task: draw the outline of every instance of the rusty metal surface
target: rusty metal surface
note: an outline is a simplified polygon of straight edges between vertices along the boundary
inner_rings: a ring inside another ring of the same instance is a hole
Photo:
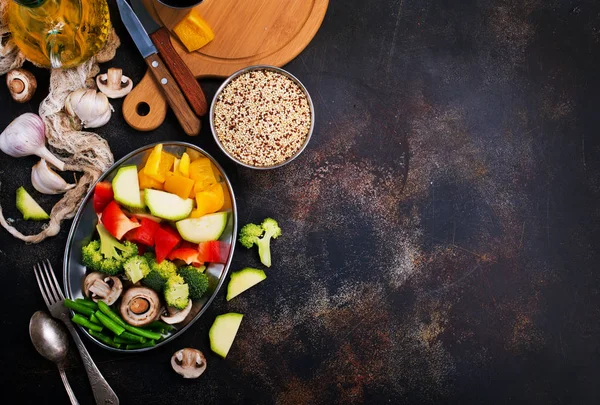
[[[454,2],[393,0],[373,1],[332,1],[323,26],[310,46],[286,68],[304,83],[312,95],[318,119],[311,142],[301,157],[276,171],[258,172],[233,165],[217,150],[206,123],[196,142],[222,162],[236,190],[241,223],[271,216],[279,220],[285,234],[272,245],[274,262],[266,281],[227,304],[222,294],[204,318],[182,337],[166,347],[138,356],[120,356],[89,347],[97,365],[125,404],[237,403],[268,404],[492,403],[587,404],[597,402],[600,356],[598,250],[600,147],[598,139],[600,92],[600,4],[594,1],[491,0]],[[38,356],[27,338],[27,319],[43,306],[30,268],[45,256],[59,268],[68,226],[57,237],[38,246],[25,246],[0,232],[4,306],[2,342],[3,384],[17,403],[66,403],[53,365]],[[152,133],[137,133],[126,126],[120,113],[120,102],[113,102],[117,110],[109,125],[99,131],[109,142],[117,158],[146,143],[170,139],[186,139],[171,113],[162,127]],[[215,316],[232,310],[246,315],[228,359],[223,360],[210,353],[207,332]],[[18,219],[13,197],[19,184],[27,184],[34,158],[14,159],[1,155],[1,202],[7,216]],[[208,371],[197,381],[184,381],[170,370],[168,360],[173,352],[188,345],[207,353]],[[113,63],[137,81],[143,76],[143,63],[117,20],[123,44]],[[82,404],[93,402],[79,359],[72,353],[67,374]],[[22,112],[36,110],[42,94],[28,105],[13,104],[1,83],[2,126]],[[255,252],[238,247],[232,269],[260,265]],[[209,98],[220,82],[202,82]],[[37,71],[41,90],[47,86],[47,73]],[[47,208],[56,200],[36,195]]]

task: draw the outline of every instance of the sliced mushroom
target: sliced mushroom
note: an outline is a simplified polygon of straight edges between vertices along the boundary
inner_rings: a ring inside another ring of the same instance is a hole
[[[144,287],[131,287],[123,295],[120,307],[120,312],[124,320],[129,324],[135,326],[142,326],[150,323],[155,319],[160,308],[160,301],[158,296],[154,290]]]
[[[205,356],[199,350],[191,348],[184,348],[174,353],[171,359],[171,364],[174,371],[186,378],[197,378],[204,372],[207,366]]]
[[[192,302],[193,301],[189,300],[187,305],[183,310],[178,310],[172,307],[167,308],[169,316],[162,315],[161,318],[163,322],[170,324],[174,324],[182,322],[187,316],[190,312],[192,307]]]
[[[111,305],[118,299],[122,292],[123,288],[122,282],[118,277],[108,276],[98,272],[92,272],[85,277],[84,284],[84,294],[95,302],[102,301],[109,305]]]
[[[7,85],[12,98],[17,102],[24,103],[30,100],[33,96],[37,87],[37,82],[35,76],[29,71],[22,69],[13,69],[7,73],[6,80]]]
[[[121,98],[128,94],[132,89],[133,85],[132,81],[129,77],[122,75],[122,69],[114,68],[109,68],[107,73],[98,75],[96,78],[96,82],[99,90],[100,91],[110,98]]]

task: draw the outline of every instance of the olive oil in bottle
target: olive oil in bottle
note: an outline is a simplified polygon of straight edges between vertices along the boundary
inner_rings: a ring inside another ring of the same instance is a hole
[[[9,29],[16,44],[29,60],[43,66],[55,68],[68,68],[76,66],[84,62],[91,57],[103,47],[108,37],[110,30],[110,17],[106,0],[11,0],[8,13]]]

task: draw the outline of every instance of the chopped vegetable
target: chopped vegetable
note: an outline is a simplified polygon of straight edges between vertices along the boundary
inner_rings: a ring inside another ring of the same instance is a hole
[[[198,218],[204,215],[216,212],[222,208],[224,204],[224,194],[222,185],[219,183],[208,186],[205,190],[197,192],[195,197],[196,201],[196,209],[189,215],[193,218]]]
[[[177,172],[178,171],[182,176],[189,178],[190,157],[188,154],[184,152],[181,157]]]
[[[74,323],[78,324],[86,328],[94,330],[98,332],[102,331],[103,330],[103,326],[95,324],[86,318],[78,314],[74,314],[72,318],[71,319]]]
[[[240,243],[248,249],[257,244],[260,260],[265,266],[270,267],[271,265],[271,261],[270,242],[272,238],[274,239],[281,235],[281,230],[277,222],[271,218],[266,218],[260,226],[255,224],[247,224],[240,230],[239,239]]]
[[[73,311],[84,315],[89,317],[90,316],[95,312],[94,310],[86,306],[69,299],[65,298],[64,301],[64,306],[68,308],[73,310]]]
[[[188,217],[192,210],[194,205],[194,200],[187,198],[182,198],[175,194],[159,190],[145,189],[145,202],[152,215],[161,218],[173,221],[176,221]]]
[[[131,230],[140,226],[140,224],[129,219],[124,213],[115,201],[111,201],[102,212],[101,222],[109,233],[119,240],[121,240],[125,234]]]
[[[93,199],[93,203],[94,209],[96,213],[102,213],[102,212],[110,202],[114,199],[114,195],[111,182],[104,181],[103,182],[99,182],[95,185]]]
[[[150,272],[150,268],[148,263],[145,257],[141,256],[133,256],[126,260],[123,266],[125,274],[130,281],[135,284],[143,278]]]
[[[167,176],[166,180],[164,184],[164,191],[175,194],[183,199],[187,199],[192,192],[194,187],[194,180],[188,178],[178,173],[172,174],[174,175]]]
[[[168,256],[168,260],[181,260],[185,262],[185,263],[189,265],[193,263],[201,263],[198,259],[198,255],[199,253],[197,249],[191,248],[179,248],[172,251]]]
[[[107,329],[111,331],[116,335],[118,336],[122,334],[125,330],[125,328],[117,323],[112,319],[99,310],[100,311],[96,311],[94,315],[95,315],[98,319]]]
[[[21,186],[17,189],[16,194],[16,206],[18,210],[22,213],[23,219],[28,220],[35,220],[37,221],[46,220],[50,218],[48,214],[33,198],[25,189],[25,188]]]
[[[164,295],[165,299],[167,305],[173,307],[177,309],[183,309],[187,306],[189,299],[189,288],[180,275],[172,275],[167,281],[165,285],[164,291]]]
[[[202,18],[197,10],[193,9],[188,12],[189,13],[173,27],[173,31],[188,50],[189,53],[197,50],[204,46],[214,39],[214,33],[206,21]]]
[[[188,242],[197,243],[214,240],[218,240],[226,228],[228,216],[227,212],[218,212],[202,216],[199,218],[188,218],[177,222],[176,226],[182,238]]]
[[[160,223],[148,218],[141,218],[140,227],[135,228],[127,233],[124,237],[127,240],[146,246],[153,247],[154,245],[155,233],[160,227]]]
[[[140,189],[145,189],[149,188],[161,190],[163,189],[163,184],[160,182],[148,176],[144,173],[143,169],[140,169],[138,173],[138,177],[139,185]]]
[[[82,262],[86,267],[106,274],[113,275],[121,273],[123,269],[123,264],[126,259],[138,253],[137,247],[134,243],[127,241],[121,243],[106,231],[105,227],[101,224],[97,224],[97,229],[101,240],[93,240],[82,248]]]
[[[228,301],[255,285],[266,279],[266,275],[263,270],[252,268],[245,268],[240,271],[231,273],[230,280],[228,286],[226,300]]]
[[[203,272],[192,266],[187,266],[185,267],[179,268],[178,273],[183,279],[188,286],[189,290],[189,299],[194,301],[200,299],[204,294],[207,291],[209,283],[208,278]]]
[[[224,358],[226,357],[232,345],[244,315],[237,313],[227,313],[216,317],[214,322],[209,331],[210,346],[212,351]]]
[[[205,262],[220,263],[225,264],[229,256],[230,248],[231,245],[229,243],[221,241],[209,241],[205,242],[200,242],[198,245],[198,262]]]
[[[169,226],[164,225],[157,230],[155,234],[155,247],[156,261],[160,264],[177,245],[181,240],[181,238],[178,233]]]

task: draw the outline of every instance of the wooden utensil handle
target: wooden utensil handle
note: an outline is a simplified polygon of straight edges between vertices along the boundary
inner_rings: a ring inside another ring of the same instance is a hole
[[[178,84],[182,92],[188,101],[190,106],[197,116],[201,116],[205,115],[207,111],[207,102],[204,94],[198,82],[188,67],[183,61],[172,45],[169,31],[164,27],[162,27],[150,35],[153,42],[166,65]]]
[[[156,53],[144,58],[157,84],[161,89],[169,105],[174,112],[179,122],[187,135],[193,136],[199,134],[200,128],[200,120],[191,109],[172,75],[170,73],[163,61]]]

